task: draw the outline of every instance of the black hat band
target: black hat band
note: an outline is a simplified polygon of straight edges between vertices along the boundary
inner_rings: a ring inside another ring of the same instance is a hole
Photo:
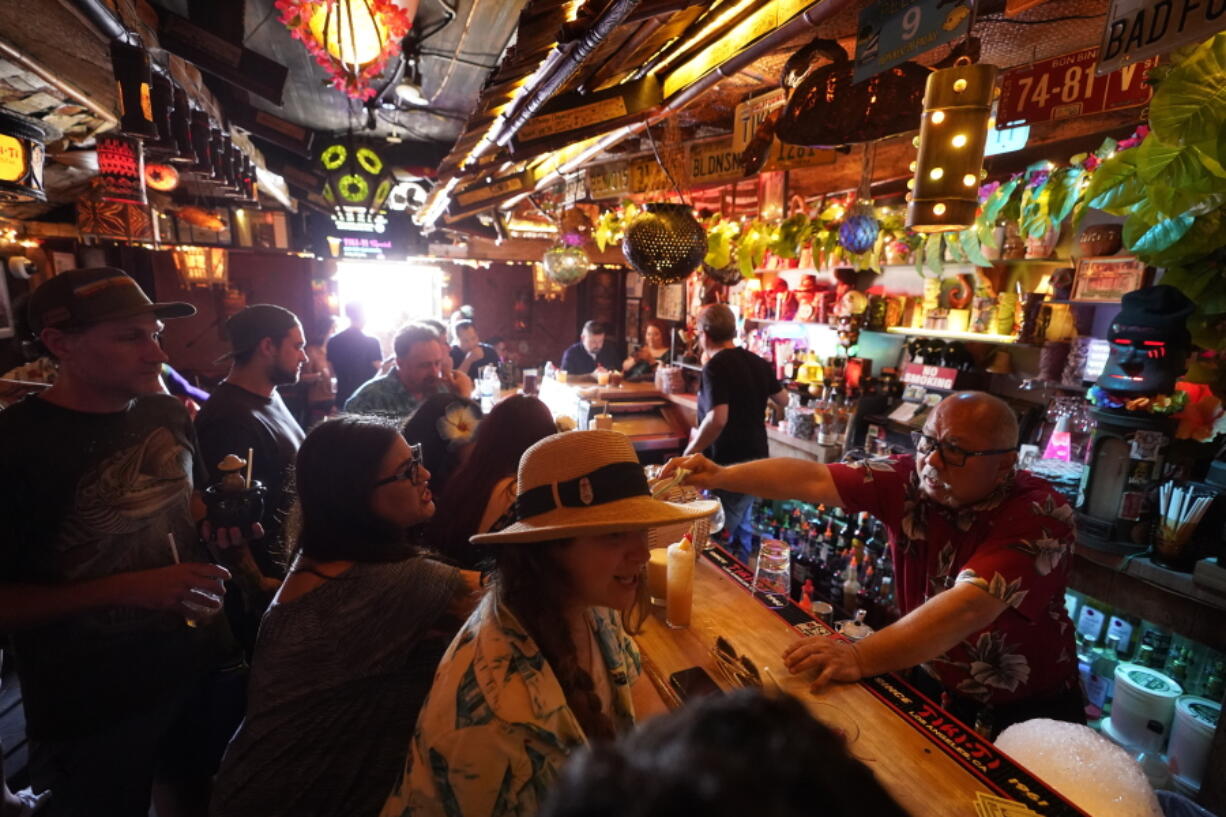
[[[638,496],[650,497],[650,490],[642,466],[635,462],[621,462],[609,464],[575,479],[538,486],[520,494],[516,501],[517,517],[522,520],[549,512],[562,507],[580,508],[603,504]]]

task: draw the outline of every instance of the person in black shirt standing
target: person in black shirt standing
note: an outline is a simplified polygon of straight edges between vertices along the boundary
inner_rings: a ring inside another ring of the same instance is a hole
[[[253,453],[253,476],[267,488],[261,522],[265,536],[254,541],[250,550],[259,569],[256,583],[240,583],[241,609],[234,601],[226,606],[234,629],[245,646],[252,646],[261,615],[284,573],[281,531],[293,499],[286,483],[297,451],[306,435],[275,389],[296,383],[302,366],[307,359],[302,328],[295,314],[277,305],[258,304],[246,308],[226,321],[226,330],[232,346],[230,371],[197,416],[195,423],[201,451],[212,483],[222,478],[217,466],[230,453],[246,458],[249,448]],[[243,574],[254,577],[255,572],[248,570]]]
[[[383,358],[379,341],[363,332],[365,320],[361,304],[350,303],[344,308],[351,324],[348,328],[328,339],[326,346],[326,356],[336,377],[336,407],[342,410],[349,397],[362,385],[377,374]]]
[[[697,404],[698,426],[684,454],[702,453],[721,466],[768,457],[769,451],[765,425],[765,411],[768,402],[773,402],[781,409],[786,406],[786,391],[778,381],[770,364],[758,356],[734,345],[736,330],[735,316],[725,304],[711,304],[698,315],[697,327],[705,361]],[[735,547],[741,521],[748,516],[754,499],[751,495],[717,491],[725,510],[725,529]]]
[[[221,733],[238,725],[242,713],[224,710],[213,695],[224,669],[238,661],[230,629],[218,611],[230,572],[215,564],[198,533],[193,507],[203,482],[194,431],[187,411],[177,399],[160,393],[162,321],[195,314],[189,303],[153,303],[133,279],[114,267],[68,270],[37,287],[28,303],[30,334],[59,364],[54,386],[0,412],[5,467],[0,471],[0,630],[10,635],[22,688],[33,788],[55,792],[41,811],[47,815],[135,817],[147,816],[156,780],[160,813],[184,814],[204,800],[223,747],[209,744],[211,729]]]
[[[621,361],[614,348],[606,344],[606,327],[597,321],[587,321],[582,328],[580,342],[573,344],[564,351],[561,361],[561,368],[571,375],[582,375],[591,374],[599,368],[620,371]]]

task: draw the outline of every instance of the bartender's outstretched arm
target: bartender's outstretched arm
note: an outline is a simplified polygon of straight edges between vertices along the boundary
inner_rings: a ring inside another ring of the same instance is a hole
[[[986,627],[1006,610],[1007,605],[981,588],[969,583],[960,583],[928,600],[899,620],[855,644],[822,636],[797,640],[784,651],[783,658],[790,673],[797,674],[816,669],[818,674],[811,688],[816,691],[831,681],[853,682],[863,678],[908,668],[938,657],[972,634]]]
[[[814,504],[825,504],[829,506],[842,506],[843,502],[828,468],[822,464],[795,458],[771,458],[728,466],[720,466],[700,454],[670,459],[660,475],[667,477],[678,467],[691,471],[685,483],[703,489],[716,489],[749,494],[768,499],[792,499]]]

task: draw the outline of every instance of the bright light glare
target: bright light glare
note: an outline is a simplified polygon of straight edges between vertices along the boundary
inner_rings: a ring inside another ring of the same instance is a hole
[[[341,306],[355,302],[362,304],[366,318],[365,333],[380,339],[385,354],[392,354],[392,340],[399,329],[410,321],[440,317],[443,272],[438,267],[400,261],[339,261],[335,278]],[[342,307],[341,329],[347,328],[348,322],[344,316]]]

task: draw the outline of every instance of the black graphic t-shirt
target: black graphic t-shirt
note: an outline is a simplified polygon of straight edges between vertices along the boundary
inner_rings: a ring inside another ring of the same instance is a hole
[[[210,561],[200,542],[189,504],[194,485],[203,482],[192,424],[184,407],[172,396],[151,395],[135,399],[125,412],[99,414],[68,410],[33,395],[0,413],[0,440],[4,451],[0,475],[0,516],[7,530],[0,536],[0,584],[63,584],[170,565],[173,561],[167,535],[173,532],[181,561]],[[152,705],[183,688],[202,672],[218,667],[232,654],[233,642],[223,616],[212,616],[191,629],[180,615],[141,609],[118,607],[84,612],[13,633],[12,641],[24,697],[29,735],[39,740],[87,734]]]

